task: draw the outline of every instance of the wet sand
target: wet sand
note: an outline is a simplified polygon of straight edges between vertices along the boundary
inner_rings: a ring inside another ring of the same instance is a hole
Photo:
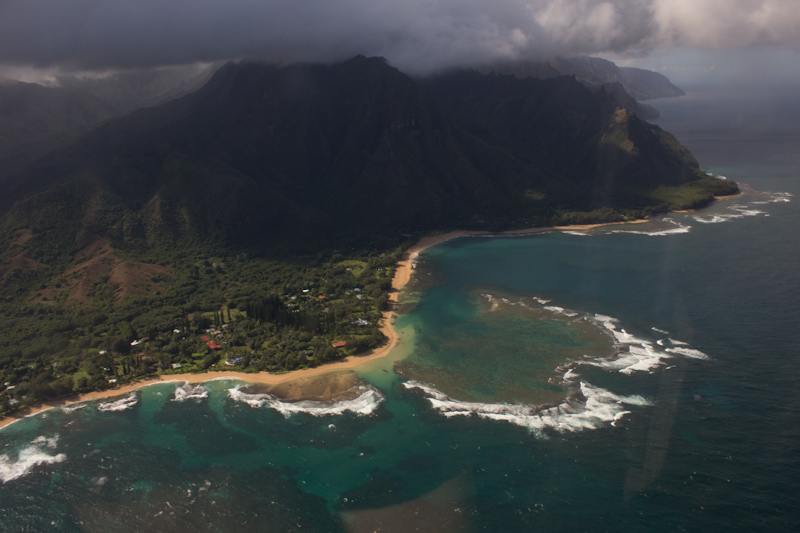
[[[724,200],[739,197],[743,195],[743,192],[739,192],[737,193],[732,195],[720,196],[715,196],[714,199],[717,200]]]
[[[169,374],[140,380],[112,389],[74,395],[50,401],[40,402],[17,412],[0,420],[0,429],[21,419],[51,409],[83,402],[122,396],[142,387],[167,382],[188,382],[193,384],[222,379],[239,380],[255,384],[270,385],[277,385],[356,367],[370,361],[384,357],[401,341],[392,324],[392,317],[397,304],[400,291],[410,280],[413,272],[413,262],[419,253],[432,246],[457,238],[470,236],[503,235],[530,235],[553,231],[583,231],[610,225],[648,223],[648,218],[633,221],[597,224],[532,228],[500,232],[458,230],[440,234],[425,236],[407,250],[397,264],[390,291],[388,309],[383,312],[379,325],[380,330],[388,339],[382,346],[359,355],[352,356],[312,368],[296,370],[282,374],[271,374],[266,372],[250,373],[227,371],[216,371],[193,374]],[[291,387],[294,395],[301,396],[298,387]]]
[[[737,198],[745,194],[741,191],[732,195],[718,196],[714,196],[714,200],[717,201],[726,200],[730,199]],[[693,213],[697,211],[697,209],[684,209],[682,210],[676,210],[673,212],[680,213]]]
[[[310,377],[296,379],[275,385],[259,384],[253,384],[241,390],[248,394],[261,394],[266,393],[285,401],[299,401],[308,400],[324,402],[331,402],[356,399],[363,391],[358,387],[366,383],[357,373],[351,370],[343,370]]]

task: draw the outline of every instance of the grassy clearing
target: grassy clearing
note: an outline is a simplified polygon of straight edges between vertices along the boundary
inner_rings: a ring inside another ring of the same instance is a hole
[[[668,209],[695,209],[709,204],[717,196],[723,196],[737,193],[738,189],[735,183],[729,182],[708,177],[676,187],[659,187],[649,192],[646,197],[666,205]]]
[[[354,276],[359,278],[366,269],[368,265],[365,261],[355,260],[345,260],[337,263],[336,267],[342,268],[346,271],[350,272]]]

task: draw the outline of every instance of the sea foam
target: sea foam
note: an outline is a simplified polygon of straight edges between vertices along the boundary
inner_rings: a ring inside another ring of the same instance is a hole
[[[711,358],[702,351],[690,348],[680,347],[674,347],[670,348],[667,348],[666,351],[672,353],[680,354],[690,358],[705,360],[709,360]]]
[[[727,222],[736,219],[761,215],[768,215],[765,211],[750,208],[746,206],[738,204],[729,205],[729,212],[707,216],[700,216],[692,217],[698,222],[709,224]]]
[[[786,203],[790,202],[793,195],[787,192],[773,192],[771,193],[764,193],[767,195],[766,199],[750,202],[755,205],[760,205],[772,203]]]
[[[62,412],[66,414],[70,414],[74,412],[82,409],[86,407],[86,403],[80,403],[72,405],[68,405],[61,407]]]
[[[270,394],[250,394],[242,392],[239,387],[228,389],[229,398],[243,402],[254,408],[269,407],[278,411],[287,418],[296,413],[305,413],[317,416],[340,415],[347,411],[360,415],[371,415],[385,399],[382,393],[373,387],[363,385],[359,387],[359,395],[352,399],[328,402],[322,401],[303,400],[294,402],[284,401]]]
[[[619,233],[634,234],[652,236],[666,236],[676,234],[690,233],[692,226],[684,225],[671,218],[664,218],[663,221],[671,224],[677,227],[663,230],[648,231],[626,230],[613,230],[609,232],[617,234]]]
[[[557,306],[545,306],[542,308],[553,313],[565,316],[570,318],[575,317],[579,315],[577,312],[570,310]]]
[[[139,401],[138,395],[134,392],[123,398],[113,401],[98,404],[98,410],[111,412],[127,410],[133,407]]]
[[[48,438],[41,436],[31,441],[31,445],[19,452],[17,459],[13,460],[6,454],[0,455],[0,480],[5,483],[21,477],[29,473],[32,469],[38,465],[59,463],[66,460],[66,454],[57,454],[53,455],[47,452],[56,448],[58,440],[57,433],[54,437]]]
[[[769,217],[769,213],[760,209],[755,209],[751,207],[756,205],[761,206],[774,203],[787,203],[791,201],[792,194],[784,192],[757,192],[755,191],[751,193],[755,198],[747,204],[739,203],[734,203],[728,206],[726,212],[705,216],[698,216],[692,217],[698,222],[706,224],[712,224],[726,222],[747,217],[752,217],[761,215]]]
[[[181,402],[192,399],[198,400],[208,398],[209,392],[206,388],[201,385],[192,386],[188,381],[181,386],[175,389],[173,398],[170,401]]]
[[[609,316],[595,315],[594,320],[599,323],[614,336],[618,350],[614,358],[583,361],[581,363],[619,372],[625,374],[644,371],[651,372],[658,367],[666,365],[666,361],[680,355],[694,359],[710,360],[709,356],[702,351],[692,348],[688,348],[688,343],[668,338],[659,339],[654,343],[631,334],[622,328],[617,328],[618,320],[609,320]],[[664,331],[654,327],[652,331]]]
[[[411,379],[401,385],[408,389],[419,389],[432,407],[447,417],[475,415],[488,420],[503,421],[527,428],[534,434],[544,437],[547,430],[561,433],[574,432],[598,428],[609,423],[615,423],[625,414],[630,413],[625,406],[630,405],[645,406],[651,403],[641,396],[619,396],[609,391],[585,382],[580,382],[580,394],[576,394],[556,406],[544,408],[536,406],[517,404],[466,402],[453,399],[431,386]]]

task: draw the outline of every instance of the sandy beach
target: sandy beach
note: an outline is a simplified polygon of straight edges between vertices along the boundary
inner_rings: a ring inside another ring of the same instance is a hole
[[[717,200],[724,200],[728,199],[735,198],[742,196],[744,193],[740,191],[740,192],[737,193],[732,195],[720,196],[715,196],[714,199]]]
[[[732,195],[718,196],[714,196],[714,201],[719,201],[737,198],[745,194],[741,191]],[[697,211],[697,209],[685,209],[681,210],[675,210],[674,213],[693,213]]]
[[[297,370],[281,374],[272,374],[267,372],[247,373],[228,371],[215,371],[192,374],[172,374],[143,379],[109,390],[90,392],[38,403],[17,412],[0,420],[0,429],[25,417],[32,416],[47,410],[83,402],[122,396],[140,388],[155,384],[171,382],[188,382],[193,384],[222,379],[239,380],[254,384],[277,385],[295,380],[308,378],[345,369],[350,369],[387,355],[399,342],[399,337],[392,324],[392,318],[401,289],[410,281],[413,270],[413,262],[419,253],[430,247],[457,238],[470,236],[503,235],[529,235],[553,231],[583,231],[608,225],[645,223],[647,218],[633,221],[597,224],[530,228],[500,232],[458,230],[424,237],[406,251],[397,265],[390,292],[388,309],[383,312],[379,327],[388,340],[384,345],[368,352],[312,368]]]

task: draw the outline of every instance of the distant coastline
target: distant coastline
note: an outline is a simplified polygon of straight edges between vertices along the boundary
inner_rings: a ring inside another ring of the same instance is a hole
[[[555,231],[583,231],[610,225],[649,223],[650,219],[638,219],[633,221],[563,226],[538,227],[496,232],[473,230],[457,230],[423,237],[406,251],[397,265],[388,297],[389,301],[388,309],[383,312],[379,327],[380,331],[387,337],[387,342],[382,346],[360,355],[353,355],[338,361],[327,363],[316,367],[291,371],[283,374],[272,374],[267,372],[249,373],[229,371],[215,371],[200,373],[161,375],[140,380],[112,389],[89,392],[41,402],[0,419],[0,429],[24,418],[31,417],[48,410],[90,401],[122,396],[138,389],[152,385],[174,382],[179,383],[187,382],[195,384],[216,380],[239,380],[253,384],[276,385],[299,379],[307,378],[355,367],[386,356],[400,341],[399,336],[391,323],[400,292],[410,281],[413,270],[413,262],[421,252],[431,247],[453,239],[464,237],[517,235],[522,236]]]

